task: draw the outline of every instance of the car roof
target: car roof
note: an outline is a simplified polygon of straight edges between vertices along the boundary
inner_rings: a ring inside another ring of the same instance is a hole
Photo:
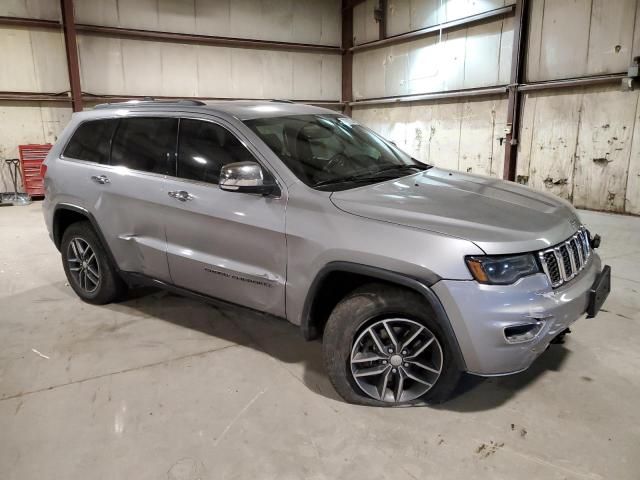
[[[240,120],[247,120],[251,119],[293,115],[328,114],[340,114],[340,112],[328,109],[300,103],[294,103],[289,101],[267,100],[223,100],[217,101],[181,100],[140,100],[97,105],[95,109],[125,109],[133,111],[144,108],[160,109],[166,111],[178,111],[191,110],[204,111],[212,113],[221,113],[233,116]]]

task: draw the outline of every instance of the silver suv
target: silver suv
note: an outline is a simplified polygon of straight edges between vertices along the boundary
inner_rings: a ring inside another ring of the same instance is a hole
[[[86,302],[102,304],[122,298],[128,285],[149,284],[204,299],[240,305],[289,320],[300,327],[306,340],[322,336],[327,372],[338,393],[349,402],[372,405],[399,405],[442,402],[452,394],[462,371],[484,376],[512,374],[524,370],[581,315],[595,316],[610,290],[610,270],[593,250],[600,242],[581,223],[570,203],[513,183],[433,167],[416,160],[354,120],[330,110],[282,101],[201,102],[185,100],[130,102],[104,105],[74,115],[46,160],[44,213],[50,236],[61,253],[65,273],[75,293]]]

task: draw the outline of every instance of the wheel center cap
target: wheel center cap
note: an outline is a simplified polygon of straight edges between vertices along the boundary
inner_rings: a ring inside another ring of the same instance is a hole
[[[400,355],[396,354],[394,355],[392,355],[390,359],[390,362],[392,366],[397,367],[401,365],[402,363],[402,358]]]
[[[83,268],[86,268],[87,267],[87,263],[85,262],[83,262],[82,265]]]

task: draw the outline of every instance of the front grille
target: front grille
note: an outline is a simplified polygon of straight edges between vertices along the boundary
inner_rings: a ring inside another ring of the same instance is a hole
[[[592,253],[589,241],[589,234],[585,228],[581,227],[579,231],[569,239],[554,247],[538,252],[538,256],[543,269],[553,287],[556,288],[573,279],[586,265]]]

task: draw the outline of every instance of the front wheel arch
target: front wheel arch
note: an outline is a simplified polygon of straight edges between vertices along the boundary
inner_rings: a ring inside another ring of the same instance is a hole
[[[466,365],[455,333],[446,312],[439,299],[430,287],[439,281],[441,277],[429,271],[422,280],[380,268],[349,262],[337,261],[329,263],[319,271],[311,285],[304,304],[300,326],[305,339],[312,340],[321,337],[324,327],[332,310],[342,298],[355,289],[368,283],[380,282],[414,291],[422,296],[431,307],[444,332],[450,340],[454,356],[461,369],[466,370]]]

